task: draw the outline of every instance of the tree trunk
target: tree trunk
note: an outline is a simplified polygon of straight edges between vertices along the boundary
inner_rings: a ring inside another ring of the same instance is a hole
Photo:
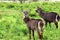
[[[19,0],[22,5],[22,1],[24,0]]]
[[[16,0],[13,0],[14,3]]]
[[[15,1],[17,0],[12,0]]]
[[[33,2],[39,1],[37,0],[33,0]]]

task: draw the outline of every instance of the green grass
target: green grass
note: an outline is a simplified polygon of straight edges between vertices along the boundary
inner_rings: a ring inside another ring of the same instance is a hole
[[[39,19],[38,18],[40,19],[41,17],[38,15],[39,14],[35,12],[35,11],[37,7],[37,6],[41,6],[45,13],[46,12],[52,12],[50,11],[57,12],[60,16],[60,3],[58,2],[54,3],[48,2],[41,3],[35,2],[37,3],[26,3],[22,4],[16,3],[0,3],[1,4],[0,7],[0,40],[29,40],[28,28],[27,27],[23,20],[23,12],[21,10],[21,6],[24,6],[22,8],[25,10],[31,9],[31,11],[29,15],[31,18]],[[50,28],[48,23],[47,27],[44,27],[44,32],[43,36],[44,36],[43,40],[60,40],[60,21],[58,25],[59,27],[57,30],[54,24],[52,22],[51,26],[53,27]],[[38,40],[39,40],[37,32],[35,30],[35,39]],[[32,39],[33,40],[33,36]],[[33,15],[34,15],[34,16],[33,17]]]

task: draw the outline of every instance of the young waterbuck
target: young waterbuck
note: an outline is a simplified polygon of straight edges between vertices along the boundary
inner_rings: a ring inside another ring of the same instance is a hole
[[[37,8],[36,12],[40,14],[39,15],[45,20],[45,24],[47,28],[47,23],[49,23],[50,28],[51,26],[51,22],[55,22],[53,23],[57,26],[55,27],[58,28],[58,22],[60,19],[60,17],[57,13],[53,12],[43,12],[42,8],[38,7]]]
[[[27,25],[29,32],[29,39],[31,40],[31,33],[32,31],[33,39],[35,40],[34,35],[34,31],[35,29],[38,33],[40,39],[42,40],[43,38],[43,28],[44,24],[43,20],[39,19],[33,19],[29,18],[29,12],[27,11],[22,12],[24,13],[24,21]]]

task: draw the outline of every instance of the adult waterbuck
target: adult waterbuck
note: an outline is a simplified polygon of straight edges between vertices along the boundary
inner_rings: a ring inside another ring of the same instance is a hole
[[[45,25],[47,28],[47,23],[49,23],[50,28],[51,26],[51,22],[55,22],[53,23],[55,24],[57,29],[58,29],[58,22],[60,18],[60,16],[55,12],[43,12],[42,8],[38,7],[37,8],[36,12],[40,14],[39,15],[45,20]]]
[[[35,29],[38,33],[40,39],[42,40],[43,38],[43,28],[44,24],[43,20],[39,19],[33,19],[29,18],[29,12],[27,11],[23,11],[24,15],[24,20],[23,18],[24,21],[27,25],[29,32],[29,40],[31,40],[31,33],[32,31],[33,39],[35,40],[34,35],[34,31]]]

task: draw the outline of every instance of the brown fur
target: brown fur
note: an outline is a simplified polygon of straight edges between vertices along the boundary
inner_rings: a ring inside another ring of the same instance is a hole
[[[40,19],[33,19],[29,18],[29,12],[25,11],[24,12],[24,17],[25,15],[24,22],[26,23],[29,30],[29,36],[30,40],[31,40],[31,32],[32,30],[33,39],[35,40],[34,34],[34,30],[36,30],[38,33],[40,39],[42,40],[43,38],[43,28],[44,24],[42,20]],[[38,22],[40,22],[39,25],[38,27]],[[40,26],[40,30],[39,28]]]
[[[50,28],[51,26],[51,22],[55,22],[53,23],[57,26],[55,27],[58,28],[58,22],[60,19],[60,17],[57,13],[53,12],[43,12],[42,8],[38,7],[36,11],[38,14],[39,12],[39,15],[45,20],[45,24],[47,28],[47,23],[49,23]]]

